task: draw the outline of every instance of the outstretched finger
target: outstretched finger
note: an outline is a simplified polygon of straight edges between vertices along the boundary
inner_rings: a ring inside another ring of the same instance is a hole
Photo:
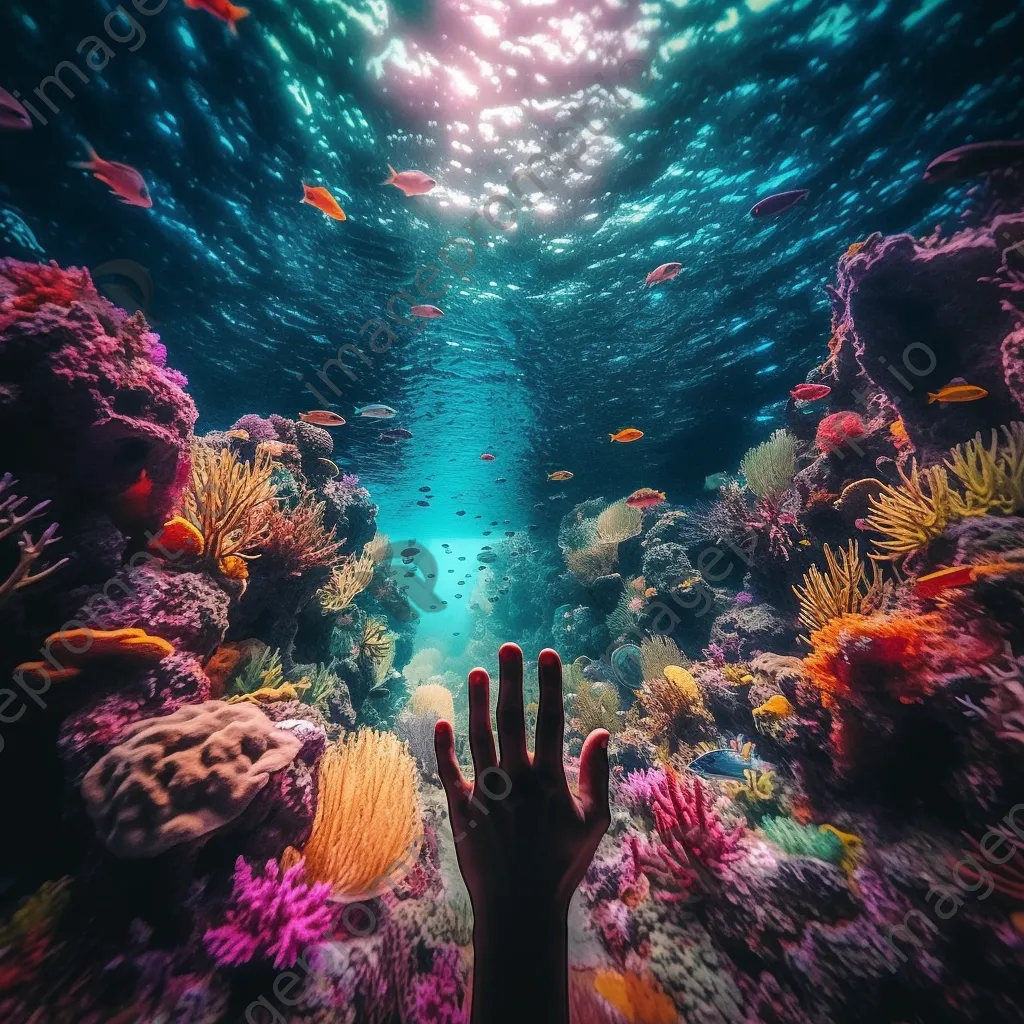
[[[534,763],[539,767],[564,772],[563,763],[564,710],[563,705],[561,660],[554,650],[544,649],[538,658],[539,700]]]
[[[607,730],[597,729],[590,733],[584,742],[580,758],[579,793],[585,819],[590,823],[601,826],[602,832],[606,829],[610,821],[608,744],[610,736]]]
[[[469,737],[475,773],[479,778],[486,769],[496,765],[497,761],[490,719],[489,688],[489,676],[483,668],[474,668],[468,676],[469,702]]]
[[[470,790],[462,775],[457,761],[452,724],[444,720],[436,722],[434,737],[434,745],[438,774],[447,797],[450,813],[454,815],[462,811],[468,802]]]
[[[513,643],[505,643],[499,650],[499,693],[497,709],[497,723],[501,767],[507,771],[514,771],[528,764],[523,697],[523,657],[521,649]]]

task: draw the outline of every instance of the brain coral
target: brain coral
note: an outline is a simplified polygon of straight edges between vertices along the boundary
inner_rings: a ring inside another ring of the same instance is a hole
[[[88,772],[81,787],[88,812],[108,849],[117,856],[129,858],[152,857],[180,844],[200,838],[238,817],[269,780],[270,774],[287,766],[299,752],[302,741],[291,733],[277,728],[256,706],[211,702],[184,707],[169,716],[137,722],[124,731],[120,742]]]

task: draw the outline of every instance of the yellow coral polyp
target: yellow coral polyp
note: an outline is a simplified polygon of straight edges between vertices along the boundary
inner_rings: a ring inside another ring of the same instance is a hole
[[[677,689],[685,702],[692,705],[703,706],[703,697],[693,675],[685,669],[679,666],[669,665],[664,668],[663,672],[665,679]]]
[[[219,560],[218,567],[220,571],[226,578],[243,581],[248,580],[249,576],[248,567],[245,559],[237,555],[230,555],[224,557]]]

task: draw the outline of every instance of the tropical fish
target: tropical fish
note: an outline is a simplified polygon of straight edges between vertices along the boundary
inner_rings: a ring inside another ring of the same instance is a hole
[[[420,304],[410,307],[410,311],[413,315],[429,319],[438,318],[442,318],[444,315],[443,311],[437,307],[429,304]]]
[[[908,441],[909,439],[904,423],[901,417],[898,418],[889,425],[889,431],[893,438],[898,442]]]
[[[459,510],[454,513],[458,516],[463,516],[466,514],[465,510]]]
[[[987,397],[989,393],[983,388],[963,382],[957,381],[947,385],[935,393],[928,393],[928,403],[962,403],[976,401]]]
[[[404,428],[392,428],[381,433],[381,437],[396,440],[410,439],[414,436],[412,432]],[[424,489],[429,491],[429,488]]]
[[[137,479],[116,498],[116,511],[122,516],[132,519],[144,519],[150,511],[150,503],[154,487],[153,483],[146,469],[142,469]]]
[[[613,434],[609,434],[609,439],[614,442],[628,443],[638,440],[644,436],[643,432],[636,428],[630,428],[623,429]]]
[[[368,698],[376,700],[381,699],[386,699],[391,696],[389,689],[383,684],[378,684],[369,690],[367,694]]]
[[[124,204],[148,209],[153,205],[148,186],[140,173],[134,168],[126,164],[103,160],[96,152],[90,144],[83,139],[89,154],[89,160],[85,162],[77,162],[70,165],[75,168],[91,171],[96,179],[109,186],[113,194],[119,196]]]
[[[812,546],[812,541],[805,538],[798,541],[799,546],[808,547]]]
[[[328,476],[333,479],[340,475],[340,470],[336,463],[325,457],[318,457],[317,462],[324,470]]]
[[[309,412],[300,413],[299,418],[301,421],[322,427],[339,427],[346,424],[346,420],[341,416],[333,412],[325,410],[314,410]]]
[[[821,400],[829,396],[831,392],[831,388],[828,385],[804,383],[797,386],[790,391],[790,395],[795,399],[801,401],[813,402]]]
[[[625,505],[635,508],[644,509],[654,507],[664,502],[666,498],[665,493],[651,488],[641,487],[628,496],[625,500]]]
[[[809,195],[809,190],[794,190],[773,195],[758,202],[750,211],[750,215],[754,217],[773,217],[788,211],[794,207]]]
[[[324,186],[311,186],[303,183],[304,196],[300,202],[315,207],[329,217],[338,221],[346,221],[346,214],[330,192]]]
[[[484,461],[495,461],[496,456],[490,453],[482,453],[479,458]]]
[[[366,418],[381,418],[386,419],[393,418],[398,412],[394,409],[382,404],[371,404],[355,410],[354,415],[360,416]]]
[[[423,493],[428,493],[431,491],[431,487],[428,485],[423,485],[418,490]]]
[[[547,475],[547,479],[551,481],[565,481],[573,478],[574,474],[570,471],[564,470],[560,470]]]
[[[966,145],[949,151],[932,161],[923,174],[926,182],[947,184],[1004,169],[1024,162],[1024,140],[1001,141],[997,140]]]
[[[503,477],[499,477],[494,481],[497,483],[503,483],[507,482],[507,478]]]
[[[436,185],[436,181],[421,171],[415,170],[397,172],[389,163],[388,167],[389,176],[383,185],[393,185],[403,192],[406,196],[421,195],[429,193]]]
[[[16,98],[5,90],[0,87],[0,129],[7,130],[27,130],[32,128],[32,121],[26,109]]]
[[[250,12],[248,8],[234,5],[228,0],[184,0],[186,6],[192,9],[199,9],[204,10],[228,24],[233,35],[238,35],[236,23],[248,16]]]
[[[645,279],[645,288],[650,287],[651,285],[667,281],[672,279],[679,274],[682,268],[682,264],[677,262],[671,262],[660,265],[648,274]]]
[[[964,587],[985,577],[1024,571],[1024,563],[1003,562],[981,565],[966,565],[949,567],[917,578],[913,586],[915,595],[922,598],[934,598],[948,589]]]
[[[744,757],[742,752],[732,749],[719,748],[702,754],[687,766],[688,770],[703,778],[739,781],[745,781],[744,772],[752,769],[763,771],[773,767],[752,756]]]

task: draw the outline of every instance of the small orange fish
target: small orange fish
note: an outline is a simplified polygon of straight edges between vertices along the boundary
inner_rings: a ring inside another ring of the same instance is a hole
[[[309,412],[300,413],[299,418],[301,421],[322,427],[339,427],[346,424],[346,420],[341,416],[330,411],[322,410],[314,410]]]
[[[547,475],[547,479],[551,481],[565,481],[573,478],[574,474],[570,471],[564,470],[560,470]]]
[[[626,505],[634,508],[643,509],[654,507],[665,502],[666,498],[665,492],[658,491],[651,488],[638,488],[624,500]]]
[[[330,218],[339,221],[346,221],[346,214],[330,192],[323,186],[311,186],[303,183],[304,196],[300,203],[310,205],[318,209]]]
[[[962,403],[976,401],[987,397],[989,393],[984,389],[978,386],[957,382],[952,382],[937,392],[928,394],[928,403]]]
[[[644,436],[643,432],[636,428],[631,427],[619,431],[613,434],[609,434],[609,439],[613,442],[617,442],[626,443],[638,440]]]
[[[204,10],[228,24],[233,35],[238,35],[236,23],[248,16],[251,11],[247,8],[235,5],[228,0],[184,0],[186,6],[192,9]]]
[[[153,207],[152,199],[147,185],[141,174],[134,168],[126,164],[102,159],[87,141],[82,139],[88,149],[89,159],[85,162],[77,162],[70,164],[74,168],[91,171],[96,179],[108,185],[112,192],[120,198],[124,204],[147,209]]]
[[[923,598],[932,598],[938,596],[948,589],[963,587],[975,582],[984,577],[1024,571],[1024,562],[1020,563],[1003,562],[985,565],[964,565],[945,568],[918,578],[914,584],[914,595]]]

